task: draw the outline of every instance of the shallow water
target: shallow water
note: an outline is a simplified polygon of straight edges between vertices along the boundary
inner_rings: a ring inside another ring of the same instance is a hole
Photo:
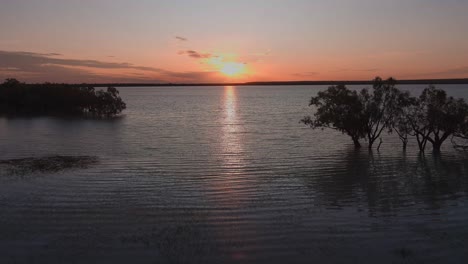
[[[401,150],[401,144],[394,135],[385,136],[380,152],[355,151],[349,137],[333,131],[311,130],[298,122],[303,116],[309,114],[308,99],[324,86],[261,87],[223,87],[121,88],[121,94],[128,107],[124,116],[110,120],[43,118],[0,119],[0,160],[25,159],[61,156],[72,157],[93,157],[93,162],[84,167],[71,166],[60,170],[33,170],[18,174],[6,169],[0,170],[0,263],[309,263],[315,261],[319,263],[462,263],[468,260],[468,156],[453,149],[448,141],[441,156],[419,155],[415,142],[411,142],[406,153]],[[444,86],[450,95],[468,98],[468,86]],[[405,86],[417,94],[424,86]]]

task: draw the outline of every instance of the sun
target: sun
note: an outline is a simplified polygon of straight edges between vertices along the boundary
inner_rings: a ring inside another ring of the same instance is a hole
[[[236,56],[230,55],[217,55],[205,60],[205,63],[210,66],[210,68],[229,78],[244,78],[247,74],[251,73],[249,68],[246,63],[236,62]]]
[[[242,75],[242,74],[246,73],[246,68],[245,64],[236,62],[223,62],[221,66],[219,71],[223,74],[229,77],[237,77]]]

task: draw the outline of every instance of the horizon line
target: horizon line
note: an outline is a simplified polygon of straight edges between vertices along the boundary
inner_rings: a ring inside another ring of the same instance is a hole
[[[304,85],[337,85],[341,84],[350,85],[363,85],[372,84],[374,80],[318,80],[314,81],[306,80],[301,81],[263,81],[241,82],[219,83],[221,82],[211,83],[197,83],[157,82],[153,83],[149,82],[110,82],[88,83],[68,83],[69,85],[76,86],[88,85],[98,87],[112,86],[119,87],[148,87],[153,86],[157,87],[172,86],[264,86],[269,85],[273,86],[278,85],[291,85],[295,86]],[[421,84],[425,85],[438,84],[468,84],[468,77],[464,78],[449,78],[427,79],[412,79],[396,80],[398,84]],[[61,82],[46,82],[41,83],[64,84],[68,84]],[[41,84],[36,82],[34,83],[25,83],[28,84]]]

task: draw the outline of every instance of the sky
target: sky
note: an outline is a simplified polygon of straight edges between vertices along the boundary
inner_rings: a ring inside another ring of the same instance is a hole
[[[0,0],[0,79],[13,78],[28,82],[172,82],[176,83],[316,80],[369,80],[377,76],[401,79],[437,78],[468,78],[468,0],[238,0],[234,1],[214,0],[47,0]]]

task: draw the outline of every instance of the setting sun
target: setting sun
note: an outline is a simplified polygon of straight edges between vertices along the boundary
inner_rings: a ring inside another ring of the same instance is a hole
[[[349,263],[468,263],[468,0],[96,0],[0,0],[0,213],[0,263],[79,263],[124,264],[133,261],[143,264],[158,263]]]
[[[246,72],[246,68],[245,64],[241,63],[233,62],[227,62],[223,64],[220,69],[220,72],[227,76],[232,77],[240,76],[241,75]]]
[[[248,68],[246,63],[236,62],[236,56],[228,54],[229,55],[223,54],[221,55],[217,55],[210,58],[205,61],[208,66],[212,69],[227,77],[232,78],[239,78],[243,77],[247,75],[247,73],[251,73],[249,68]]]

